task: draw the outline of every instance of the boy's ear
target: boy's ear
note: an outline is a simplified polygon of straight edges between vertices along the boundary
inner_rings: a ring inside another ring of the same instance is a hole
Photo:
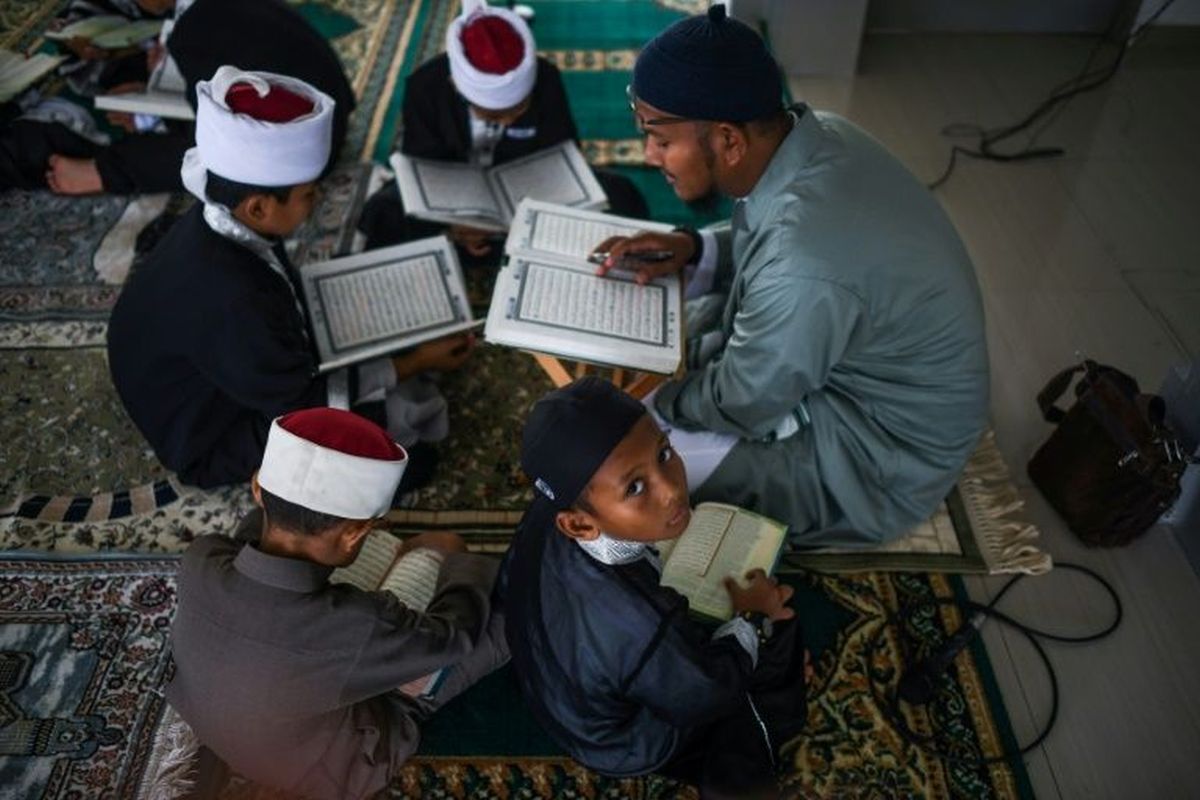
[[[377,520],[372,518],[365,520],[348,520],[340,526],[334,542],[334,546],[338,557],[341,563],[350,563],[357,555],[362,541],[375,527]]]
[[[356,550],[363,538],[373,530],[378,520],[374,519],[349,521],[343,529],[339,538],[339,548],[347,552],[352,552]]]
[[[568,509],[557,513],[555,518],[556,526],[561,533],[575,540],[588,541],[596,539],[601,531],[594,518],[586,512],[576,509]]]
[[[271,214],[272,206],[276,201],[274,197],[265,193],[249,194],[242,202],[241,207],[243,212],[251,221],[260,223],[266,220]]]

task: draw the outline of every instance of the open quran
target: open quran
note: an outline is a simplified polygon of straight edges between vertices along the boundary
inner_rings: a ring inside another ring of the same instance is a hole
[[[512,222],[518,203],[524,198],[543,200],[577,208],[602,209],[608,206],[606,195],[574,142],[568,141],[515,160],[487,168],[458,162],[447,162],[413,158],[395,152],[390,160],[407,214],[432,221],[498,231],[505,231]]]
[[[607,238],[650,230],[670,232],[671,226],[529,200],[521,201],[505,244],[506,261],[497,276],[484,334],[489,342],[602,365],[663,374],[674,373],[681,363],[683,335],[680,278],[668,275],[640,286],[632,274],[615,270],[600,278],[586,256]]]
[[[401,554],[402,541],[379,530],[367,534],[357,559],[348,566],[334,570],[329,579],[330,583],[351,585],[366,591],[385,591],[391,593],[406,606],[417,611],[425,611],[434,596],[443,556],[431,550],[418,548]],[[431,696],[436,690],[445,671],[439,671],[399,686],[397,690],[410,696]]]
[[[57,29],[46,30],[43,35],[46,39],[54,41],[68,41],[74,39],[80,39],[91,40],[102,34],[127,26],[134,21],[120,15],[110,14],[100,14],[79,19]]]
[[[51,40],[66,41],[77,38],[87,40],[92,46],[102,49],[125,49],[157,36],[165,23],[161,20],[133,20],[117,15],[98,15],[78,20],[59,29],[45,32],[44,37]]]
[[[173,58],[167,52],[148,78],[145,91],[102,95],[93,98],[96,109],[148,115],[181,120],[193,120],[196,114],[186,98],[186,81]],[[173,21],[163,22],[159,42],[164,44],[172,29]]]
[[[723,581],[731,575],[744,584],[744,574],[754,569],[762,569],[769,574],[775,569],[788,530],[784,524],[734,506],[712,502],[702,503],[695,508],[688,526],[679,538],[655,544],[663,563],[661,584],[675,589],[686,597],[693,612],[723,622],[733,617],[732,603]]]
[[[54,69],[65,60],[67,56],[52,56],[40,53],[28,56],[5,49],[0,49],[0,102],[6,102],[24,91]]]
[[[300,275],[322,372],[384,355],[431,340],[478,327],[480,323],[473,320],[457,256],[447,237],[439,236],[301,267]]]

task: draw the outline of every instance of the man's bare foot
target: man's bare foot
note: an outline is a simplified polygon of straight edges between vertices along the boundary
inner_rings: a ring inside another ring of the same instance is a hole
[[[94,159],[86,159],[72,158],[60,155],[52,155],[49,160],[46,176],[47,185],[55,193],[66,195],[80,195],[101,193],[104,187]]]

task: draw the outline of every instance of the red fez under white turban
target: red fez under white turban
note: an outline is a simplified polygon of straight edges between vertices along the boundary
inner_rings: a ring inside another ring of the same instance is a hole
[[[532,92],[536,78],[536,47],[528,24],[518,15],[509,9],[489,7],[483,0],[464,0],[462,14],[452,22],[447,32],[446,48],[449,59],[451,77],[458,91],[472,104],[490,110],[503,110],[518,105]]]
[[[314,181],[325,170],[330,154],[335,100],[301,80],[271,73],[242,71],[232,66],[221,66],[210,80],[197,83],[196,147],[187,155],[199,161],[204,168],[226,179],[255,186],[274,187],[291,186]]]
[[[347,519],[367,519],[381,516],[388,511],[407,464],[407,454],[379,426],[351,412],[329,408],[313,408],[293,412],[275,419],[271,426],[258,478],[261,487],[275,496],[309,509]]]

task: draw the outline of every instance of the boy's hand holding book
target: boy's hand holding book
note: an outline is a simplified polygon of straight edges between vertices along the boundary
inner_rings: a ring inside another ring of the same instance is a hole
[[[146,57],[147,73],[153,73],[157,68],[167,55],[167,51],[164,45],[157,40],[146,52]]]
[[[86,61],[95,61],[104,59],[110,56],[109,52],[92,45],[90,38],[75,36],[64,41],[64,46],[80,59]]]
[[[451,372],[462,366],[476,346],[477,339],[474,333],[469,332],[441,338],[420,344],[407,353],[393,357],[393,364],[396,370],[398,380],[402,381],[419,373],[428,371]]]
[[[730,596],[735,613],[749,612],[762,614],[774,621],[786,620],[795,616],[795,611],[786,604],[795,592],[791,586],[780,585],[777,579],[770,577],[761,569],[755,569],[745,574],[750,584],[743,587],[731,576],[724,578],[724,585]]]
[[[397,559],[414,550],[421,549],[429,549],[446,555],[467,552],[466,544],[459,535],[451,532],[440,532],[432,531],[415,535],[405,540],[397,551]]]
[[[596,274],[602,276],[615,268],[636,272],[636,281],[641,285],[661,276],[679,273],[683,267],[697,257],[692,236],[682,232],[655,232],[641,232],[631,237],[612,237],[599,244],[593,252],[607,254],[607,258],[597,267]],[[662,253],[671,253],[670,257],[664,259],[660,257]],[[643,256],[652,255],[653,259]]]
[[[130,133],[136,133],[136,127],[133,114],[128,112],[114,111],[108,111],[105,115],[109,124],[122,129]],[[145,82],[130,81],[111,87],[108,91],[109,95],[131,94],[146,91],[146,86]]]
[[[793,611],[785,606],[794,593],[791,587],[781,586],[765,572],[777,562],[787,528],[781,523],[730,505],[708,502],[696,506],[686,530],[677,539],[656,543],[663,563],[662,583],[686,596],[693,612],[717,621],[725,621],[744,611],[780,620],[791,618]],[[744,575],[747,583],[738,579]]]

